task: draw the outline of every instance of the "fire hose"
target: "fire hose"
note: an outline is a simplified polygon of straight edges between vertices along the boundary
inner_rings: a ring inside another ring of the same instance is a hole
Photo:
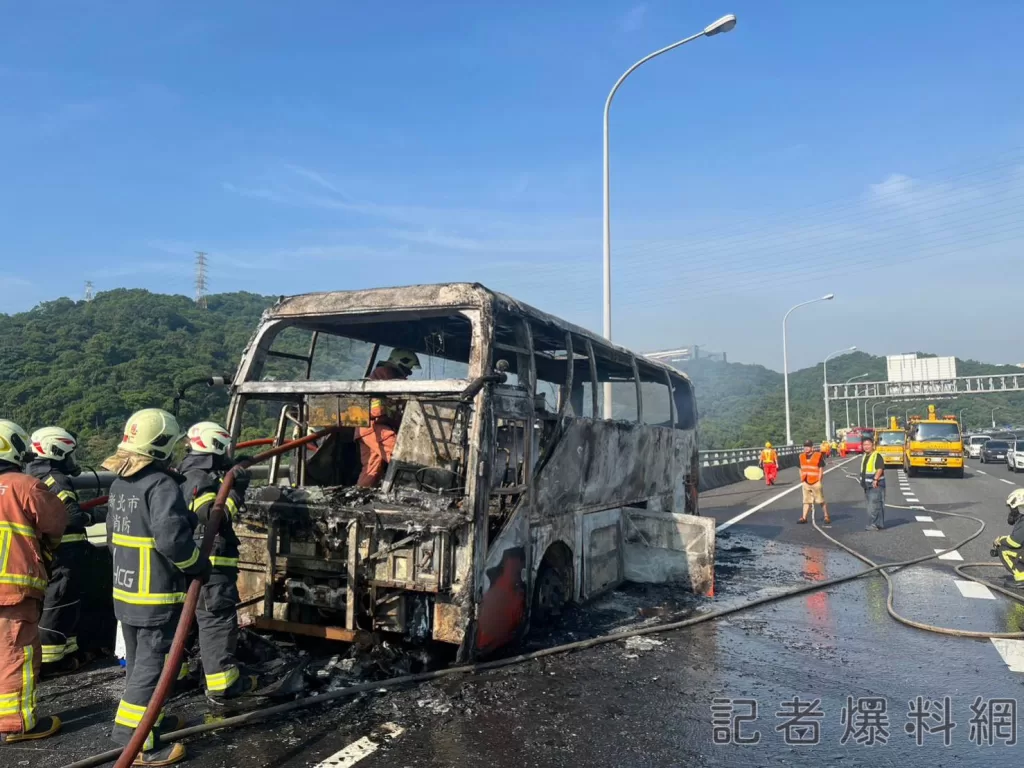
[[[912,620],[898,614],[894,607],[895,588],[889,573],[936,559],[941,555],[960,548],[980,536],[986,526],[984,521],[973,516],[924,508],[887,505],[892,508],[909,509],[977,521],[979,527],[971,535],[944,550],[903,561],[878,564],[834,538],[819,527],[812,515],[812,524],[819,533],[870,567],[850,574],[799,586],[738,605],[713,611],[686,619],[617,632],[500,659],[357,684],[335,691],[243,714],[161,735],[160,742],[164,743],[217,730],[243,726],[372,691],[425,682],[444,677],[473,674],[515,665],[559,654],[587,649],[635,637],[680,630],[769,604],[818,591],[880,573],[886,580],[888,587],[887,609],[894,619],[910,627],[946,635],[969,638],[1024,638],[1024,632],[1008,633],[987,633],[950,629]],[[131,742],[124,750],[115,749],[68,764],[62,768],[93,768],[119,758],[114,768],[128,768],[153,724],[174,681],[192,618],[187,600],[170,655],[146,713]],[[1001,567],[997,563],[963,563],[953,568],[957,573],[997,591],[1019,602],[1024,602],[1024,595],[1014,593],[990,582],[960,571],[969,567]],[[306,440],[317,439],[323,432],[284,445],[254,457],[251,461],[257,461],[295,447]],[[198,582],[193,582],[188,595],[198,597]],[[217,499],[215,510],[223,510],[225,493]],[[230,484],[226,476],[222,489]],[[194,614],[195,599],[190,606]],[[208,548],[204,537],[203,550]]]

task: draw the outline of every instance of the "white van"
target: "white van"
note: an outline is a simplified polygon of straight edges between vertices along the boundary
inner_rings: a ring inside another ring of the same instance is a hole
[[[981,434],[977,435],[971,435],[966,447],[967,455],[971,458],[980,458],[980,453],[984,443],[992,438],[988,435]]]

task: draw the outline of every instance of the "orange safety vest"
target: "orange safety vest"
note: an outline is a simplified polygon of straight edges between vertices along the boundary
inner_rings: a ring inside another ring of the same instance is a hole
[[[0,474],[0,606],[14,605],[27,598],[42,599],[47,586],[48,577],[43,553],[44,539],[48,540],[50,546],[56,546],[67,524],[67,512],[63,502],[36,478],[18,471],[5,471]]]
[[[778,464],[777,453],[774,449],[763,449],[761,453],[761,461],[766,464]]]
[[[810,485],[818,483],[822,478],[822,462],[823,456],[820,451],[809,454],[803,453],[800,454],[800,473],[801,481]]]

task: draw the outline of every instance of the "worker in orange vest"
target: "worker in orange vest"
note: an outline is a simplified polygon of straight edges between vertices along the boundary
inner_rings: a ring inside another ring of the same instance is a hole
[[[831,454],[831,444],[827,438],[821,442],[821,452],[825,458],[830,458]]]
[[[773,447],[771,442],[766,442],[765,446],[760,455],[759,465],[764,472],[765,481],[767,486],[774,486],[778,473],[778,458],[776,450]]]
[[[803,513],[798,523],[807,523],[813,504],[821,505],[824,515],[825,524],[831,523],[828,507],[823,491],[823,480],[825,457],[821,451],[815,452],[811,439],[804,442],[804,450],[799,456],[800,468],[800,475],[802,491]]]
[[[839,454],[841,458],[846,458],[847,453],[847,449],[845,440],[843,440],[838,443],[838,448]]]
[[[395,447],[403,410],[400,404],[378,394],[370,399],[370,426],[356,429],[355,439],[359,444],[362,467],[357,483],[358,487],[373,487],[382,480]],[[421,368],[418,356],[411,350],[399,348],[393,350],[387,360],[377,365],[369,377],[369,381],[406,380],[414,370]]]

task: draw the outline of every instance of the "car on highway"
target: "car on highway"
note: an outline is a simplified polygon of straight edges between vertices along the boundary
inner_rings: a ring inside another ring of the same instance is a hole
[[[1007,452],[1011,443],[1005,440],[988,440],[982,448],[980,458],[982,464],[991,463],[1003,463],[1007,461]]]
[[[972,434],[969,438],[966,446],[967,454],[970,458],[976,459],[980,458],[982,448],[985,442],[992,438],[986,434]]]
[[[1024,471],[1024,439],[1017,439],[1013,441],[1009,441],[1006,455],[1007,467],[1009,471],[1016,472]]]

